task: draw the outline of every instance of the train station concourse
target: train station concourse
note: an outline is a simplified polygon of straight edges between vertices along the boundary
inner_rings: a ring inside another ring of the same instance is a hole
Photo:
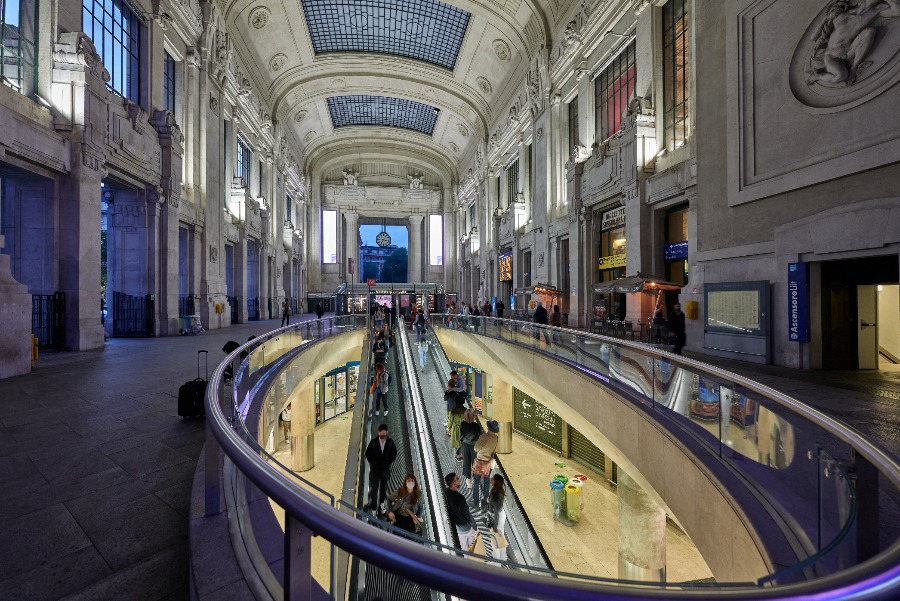
[[[241,0],[0,0],[0,554],[0,599],[687,599],[900,599],[900,79],[900,0]]]

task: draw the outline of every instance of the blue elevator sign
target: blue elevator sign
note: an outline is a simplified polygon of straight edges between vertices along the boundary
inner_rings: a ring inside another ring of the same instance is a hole
[[[789,341],[798,342],[809,342],[809,319],[808,296],[808,264],[803,262],[788,263],[788,285]]]

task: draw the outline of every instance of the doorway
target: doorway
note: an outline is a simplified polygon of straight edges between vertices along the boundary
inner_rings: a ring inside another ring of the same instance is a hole
[[[897,295],[899,276],[897,255],[826,262],[821,263],[822,285],[821,291],[822,313],[822,369],[841,370],[864,369],[892,369],[892,365],[900,365],[900,327],[897,316],[900,311],[900,300]]]

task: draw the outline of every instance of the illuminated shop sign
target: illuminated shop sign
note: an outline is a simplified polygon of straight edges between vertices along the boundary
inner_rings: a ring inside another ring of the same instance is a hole
[[[626,253],[616,254],[616,255],[601,257],[599,259],[599,269],[604,270],[618,268],[624,268],[626,265]]]
[[[604,212],[602,216],[602,221],[601,230],[607,230],[616,228],[625,225],[625,207],[620,207],[618,208]]]
[[[681,241],[676,243],[666,244],[664,248],[664,256],[665,260],[675,260],[688,258],[688,241]]]
[[[499,281],[512,281],[512,252],[501,254],[498,258],[499,268]]]

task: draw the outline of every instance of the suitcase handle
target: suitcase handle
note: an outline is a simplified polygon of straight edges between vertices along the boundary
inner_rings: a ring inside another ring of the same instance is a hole
[[[209,378],[208,373],[208,350],[198,350],[197,369],[197,374],[198,380],[200,377],[200,359],[201,355],[204,355],[205,361],[205,371],[206,375],[205,379],[208,381]]]

